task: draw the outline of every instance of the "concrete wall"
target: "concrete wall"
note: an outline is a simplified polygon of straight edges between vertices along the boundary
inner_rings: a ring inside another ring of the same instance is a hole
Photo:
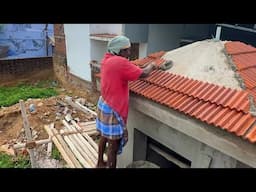
[[[180,37],[181,39],[182,34],[182,30],[183,24],[150,24],[149,26],[148,43],[148,47],[147,54],[154,52],[160,51],[162,50],[166,51],[171,50],[175,48],[179,47]]]
[[[90,50],[89,29],[89,25],[87,24],[65,24],[64,26],[64,30],[66,42],[66,46],[67,64],[69,68],[69,72],[79,77],[84,80],[91,81],[90,67],[89,62],[90,64]]]
[[[62,84],[62,86],[68,88],[66,89],[73,88],[74,85],[76,89],[86,89],[90,90],[91,88],[91,84],[87,81],[78,76],[69,72],[70,70],[69,66],[67,65],[66,46],[66,36],[64,32],[64,24],[54,24],[55,44],[54,52],[53,56],[53,60],[54,72],[56,77]],[[81,54],[81,50],[79,50],[80,55]],[[89,64],[88,62],[88,66],[89,68]],[[82,72],[85,71],[84,69]]]
[[[147,45],[149,44],[145,43],[140,43],[139,46],[139,58],[143,58],[147,56]]]
[[[222,27],[221,34],[221,35],[220,39],[223,40],[239,41],[243,42],[247,44],[249,44],[255,47],[256,45],[256,33],[254,32],[255,33],[239,30],[230,28]]]
[[[108,43],[107,41],[91,40],[90,41],[90,46],[91,44],[90,50],[91,56],[91,60],[95,60],[99,62],[97,63],[100,63],[103,57],[107,50],[107,43]]]
[[[214,24],[183,24],[182,29],[183,35],[182,33],[182,38],[189,38],[195,40],[203,40],[209,38],[211,38],[215,36],[215,30],[213,30]]]
[[[126,24],[124,28],[124,32],[127,37],[132,41],[130,42],[137,43],[146,43],[148,40],[148,34],[149,24]]]
[[[147,54],[154,52],[162,50],[167,51],[180,47],[181,41],[181,39],[183,39],[200,40],[210,38],[211,38],[212,33],[214,36],[211,26],[211,24],[149,24],[148,43],[148,49]]]
[[[90,28],[90,31],[89,29],[90,34],[94,34],[105,33],[121,35],[122,33],[122,26],[123,28],[122,24],[89,24]]]
[[[255,167],[254,162],[250,155],[253,155],[256,147],[241,140],[235,136],[213,127],[208,127],[200,122],[195,121],[195,120],[170,109],[166,109],[160,105],[150,102],[144,99],[139,99],[135,96],[131,96],[130,104],[130,108],[128,120],[129,141],[125,147],[123,153],[118,158],[118,167],[125,167],[133,161],[138,159],[138,154],[141,154],[140,158],[143,158],[145,151],[145,147],[142,142],[138,145],[134,145],[134,127],[138,130],[187,159],[192,163],[191,168],[222,168],[245,167]]]
[[[14,85],[18,83],[25,82],[35,82],[41,80],[53,80],[54,78],[53,65],[53,58],[51,57],[38,57],[36,58],[30,58],[16,59],[0,60],[0,86],[4,85],[9,86]]]

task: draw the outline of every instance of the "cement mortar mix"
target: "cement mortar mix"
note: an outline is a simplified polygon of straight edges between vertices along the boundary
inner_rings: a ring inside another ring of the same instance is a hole
[[[238,90],[242,90],[238,81],[235,76],[235,71],[231,68],[232,64],[231,61],[225,53],[225,46],[224,48],[225,41],[207,40],[199,41],[194,43],[187,45],[171,51],[167,52],[162,58],[173,61],[173,67],[166,71],[174,74],[178,74],[195,80],[200,80],[204,82],[212,83],[218,85]]]

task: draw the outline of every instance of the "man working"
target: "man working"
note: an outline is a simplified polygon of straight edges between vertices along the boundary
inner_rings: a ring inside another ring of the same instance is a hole
[[[104,167],[115,168],[116,164],[117,154],[122,153],[122,147],[128,142],[128,134],[126,126],[128,114],[129,94],[128,82],[136,80],[139,78],[146,77],[155,67],[152,63],[143,69],[131,63],[128,59],[131,53],[130,50],[130,40],[124,36],[117,36],[108,43],[107,50],[101,62],[101,95],[98,102],[97,109],[98,114],[96,121],[96,127],[100,134],[98,160],[97,167],[99,168]],[[103,161],[103,155],[108,141],[107,163]]]

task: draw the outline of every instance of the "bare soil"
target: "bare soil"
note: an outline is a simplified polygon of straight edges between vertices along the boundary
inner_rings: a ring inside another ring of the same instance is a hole
[[[59,88],[60,95],[44,99],[29,99],[26,101],[24,101],[27,116],[32,132],[35,132],[36,134],[35,140],[46,139],[49,137],[44,129],[44,125],[47,125],[54,122],[55,128],[60,129],[62,128],[62,121],[67,113],[71,113],[73,118],[75,118],[82,122],[90,121],[95,119],[94,115],[89,115],[68,105],[65,107],[60,104],[61,101],[65,103],[65,97],[68,96],[72,97],[74,100],[79,98],[84,100],[86,105],[90,105],[92,110],[95,109],[95,105],[99,97],[99,93],[94,93],[87,90],[82,90],[75,87],[69,87],[65,86],[65,88]],[[0,108],[0,151],[4,151],[1,149],[6,149],[5,152],[9,153],[9,147],[5,147],[17,143],[22,143],[26,140],[23,125],[23,121],[20,109],[20,104],[18,103],[9,107],[4,107]],[[41,168],[60,168],[64,166],[64,164],[62,161],[58,161],[49,157],[45,156],[47,147],[47,145],[41,145],[43,146],[37,147],[38,161],[37,161]],[[35,112],[30,113],[29,108],[29,104],[34,104],[35,108]],[[16,83],[14,79],[11,83],[12,85]]]

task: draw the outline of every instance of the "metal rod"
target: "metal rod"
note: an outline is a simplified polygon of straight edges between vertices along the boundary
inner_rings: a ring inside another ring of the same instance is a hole
[[[227,24],[216,24],[217,26],[228,27],[226,28],[231,28],[235,29],[249,32],[256,33],[256,30],[244,27],[238,26]]]

